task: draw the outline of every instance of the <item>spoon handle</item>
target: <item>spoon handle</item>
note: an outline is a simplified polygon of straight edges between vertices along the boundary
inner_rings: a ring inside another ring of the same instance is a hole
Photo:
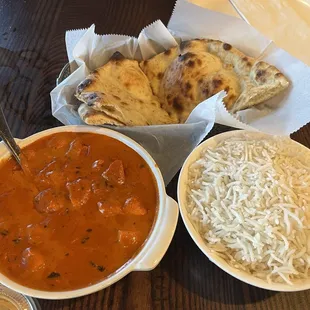
[[[3,140],[8,148],[9,148],[12,154],[20,166],[21,164],[20,158],[19,156],[20,152],[21,152],[19,147],[16,143],[13,137],[5,117],[1,105],[0,108],[0,136]]]

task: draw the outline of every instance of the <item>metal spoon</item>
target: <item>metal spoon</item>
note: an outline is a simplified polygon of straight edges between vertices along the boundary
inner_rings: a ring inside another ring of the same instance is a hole
[[[19,147],[16,143],[13,137],[5,117],[1,105],[0,108],[0,136],[3,140],[13,156],[19,165],[22,167],[21,163],[20,156],[19,157],[21,151]]]

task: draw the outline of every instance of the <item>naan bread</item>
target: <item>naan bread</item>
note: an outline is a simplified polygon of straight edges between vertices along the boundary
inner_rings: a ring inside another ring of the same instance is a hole
[[[140,62],[140,66],[150,82],[154,95],[158,96],[161,83],[163,77],[165,72],[167,69],[176,58],[179,54],[179,47],[174,47],[162,53],[157,55],[149,60],[147,60]]]
[[[188,41],[182,42],[179,49],[175,48],[155,56],[149,60],[140,63],[140,66],[150,81],[154,93],[159,99],[163,108],[171,114],[176,116],[181,123],[185,121],[190,113],[195,107],[199,103],[215,94],[221,90],[225,90],[227,94],[224,100],[227,109],[233,113],[247,108],[262,102],[274,96],[283,90],[288,87],[289,83],[283,74],[276,68],[264,62],[248,57],[238,50],[230,45],[221,41],[204,39],[201,40],[197,39]],[[176,54],[180,55],[172,59]]]
[[[108,125],[121,126],[125,126],[125,124],[118,121],[117,120],[110,117],[103,112],[97,111],[93,109],[84,103],[79,106],[78,111],[79,114],[81,118],[86,124],[91,125],[104,125],[102,124]]]
[[[85,105],[79,109],[80,116],[86,120],[96,122],[103,121],[103,124],[114,122],[125,125],[130,126],[165,124],[175,123],[176,119],[171,118],[166,111],[162,109],[157,97],[153,95],[149,81],[139,66],[136,60],[125,59],[121,54],[117,52],[111,58],[108,63],[96,70],[91,74],[82,82],[77,87],[76,97],[94,110],[103,113],[96,116],[92,112],[91,117],[85,117],[89,111],[85,115]]]

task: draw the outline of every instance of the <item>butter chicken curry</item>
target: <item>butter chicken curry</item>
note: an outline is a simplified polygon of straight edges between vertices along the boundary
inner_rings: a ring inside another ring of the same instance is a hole
[[[119,141],[106,136],[96,134],[67,132],[55,134],[41,139],[22,149],[23,162],[33,179],[26,178],[24,173],[12,158],[0,164],[0,243],[1,247],[0,258],[0,272],[22,285],[36,289],[52,291],[70,290],[88,286],[100,281],[118,269],[132,258],[149,234],[155,218],[157,205],[157,187],[151,171],[143,159],[133,150]]]

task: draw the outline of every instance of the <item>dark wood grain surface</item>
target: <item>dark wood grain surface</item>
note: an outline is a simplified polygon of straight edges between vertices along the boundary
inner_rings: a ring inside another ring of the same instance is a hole
[[[132,35],[137,35],[143,27],[157,19],[167,23],[174,6],[174,0],[4,0],[0,0],[0,101],[15,136],[22,138],[44,129],[62,125],[51,116],[49,93],[55,85],[56,78],[67,60],[64,39],[65,30],[70,29],[87,27],[95,23],[97,33],[118,33]],[[180,219],[173,241],[162,261],[156,269],[150,272],[134,272],[110,287],[97,293],[77,299],[55,301],[39,300],[43,310],[80,309],[229,309],[310,309],[310,291],[291,293],[278,293],[255,288],[239,281],[228,275],[210,262],[192,241]],[[310,148],[310,124],[291,136],[295,139]],[[176,198],[177,175],[167,188],[169,195]],[[217,124],[209,136],[231,129]]]

